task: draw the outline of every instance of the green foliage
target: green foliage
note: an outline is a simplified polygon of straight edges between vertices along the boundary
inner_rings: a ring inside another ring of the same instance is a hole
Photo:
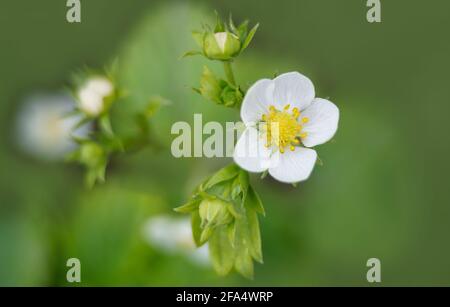
[[[188,203],[175,209],[177,212],[190,213],[194,240],[199,247],[208,241],[211,259],[214,268],[219,275],[226,275],[234,268],[239,273],[247,278],[253,278],[253,261],[263,262],[260,231],[257,213],[264,214],[264,210],[257,194],[249,184],[248,173],[233,163],[217,172],[199,186]]]

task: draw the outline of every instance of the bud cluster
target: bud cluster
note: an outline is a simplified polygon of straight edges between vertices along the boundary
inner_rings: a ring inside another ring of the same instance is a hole
[[[119,106],[127,101],[115,80],[113,73],[106,74],[93,72],[76,75],[74,78],[75,87],[73,91],[76,102],[76,109],[69,115],[77,115],[80,120],[75,126],[73,130],[88,124],[92,127],[90,134],[82,138],[72,135],[73,139],[79,146],[66,157],[68,161],[79,163],[85,167],[86,171],[86,183],[90,188],[97,182],[104,182],[106,168],[111,158],[114,154],[136,149],[148,144],[150,139],[149,119],[159,107],[166,101],[156,96],[150,99],[146,108],[142,110],[137,114],[130,115],[133,119],[133,123],[136,127],[136,132],[132,135],[117,135],[114,131],[112,123],[112,108],[117,104]]]
[[[184,56],[202,55],[210,60],[222,62],[225,70],[226,79],[222,79],[218,77],[209,69],[205,65],[201,78],[199,88],[194,88],[194,90],[210,101],[228,107],[240,107],[244,95],[243,91],[236,83],[231,66],[231,62],[247,48],[252,40],[258,28],[258,24],[249,30],[247,20],[236,27],[230,15],[229,23],[224,23],[221,18],[217,15],[216,25],[212,28],[205,25],[203,31],[194,31],[193,36],[201,51],[195,50],[186,52]]]
[[[253,278],[253,260],[262,262],[261,242],[257,214],[264,214],[264,210],[258,197],[249,183],[248,173],[242,170],[233,163],[219,171],[199,186],[188,203],[175,209],[177,212],[190,213],[192,217],[193,236],[196,243],[199,247],[208,242],[211,260],[216,271],[222,275],[227,274],[232,268],[248,278]]]

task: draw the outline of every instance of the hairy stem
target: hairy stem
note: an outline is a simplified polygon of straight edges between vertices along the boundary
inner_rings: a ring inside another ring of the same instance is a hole
[[[236,86],[236,83],[232,67],[230,61],[224,61],[223,64],[226,77],[228,81],[231,85]]]

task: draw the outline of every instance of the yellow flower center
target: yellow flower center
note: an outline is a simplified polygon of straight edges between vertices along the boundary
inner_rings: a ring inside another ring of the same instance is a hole
[[[296,146],[300,144],[302,138],[304,138],[308,135],[304,132],[302,132],[302,123],[306,123],[310,120],[306,117],[302,117],[300,121],[298,120],[302,113],[296,108],[290,109],[290,105],[288,104],[281,110],[277,110],[274,106],[270,106],[268,113],[262,116],[262,123],[261,129],[265,132],[266,140],[266,146],[269,147],[274,146],[278,147],[280,152],[283,153],[288,146],[291,151],[294,151]]]

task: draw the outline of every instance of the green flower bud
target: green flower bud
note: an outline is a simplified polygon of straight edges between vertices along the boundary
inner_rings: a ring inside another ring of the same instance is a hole
[[[203,199],[199,206],[199,214],[202,220],[202,224],[205,226],[216,226],[228,224],[232,221],[232,216],[227,208],[229,204],[223,200],[217,199],[209,200],[211,199]]]
[[[209,33],[204,36],[203,44],[204,54],[209,58],[213,60],[229,60],[236,56],[240,52],[241,48],[241,43],[239,37],[231,33],[227,32],[219,32],[217,33]]]
[[[101,164],[104,160],[105,159],[105,155],[104,151],[101,146],[97,144],[92,142],[87,142],[89,143],[82,144],[80,150],[80,162],[84,164],[89,167],[96,167]]]
[[[202,75],[200,82],[200,88],[195,90],[207,99],[219,104],[223,105],[227,107],[232,107],[239,106],[241,103],[243,98],[243,94],[240,88],[230,85],[227,81],[217,78],[214,73],[205,66]]]
[[[75,156],[79,162],[86,167],[86,174],[85,179],[88,186],[90,187],[94,186],[95,182],[104,182],[105,178],[105,171],[107,163],[107,158],[105,150],[98,144],[91,142],[86,142],[80,146],[79,152]]]

